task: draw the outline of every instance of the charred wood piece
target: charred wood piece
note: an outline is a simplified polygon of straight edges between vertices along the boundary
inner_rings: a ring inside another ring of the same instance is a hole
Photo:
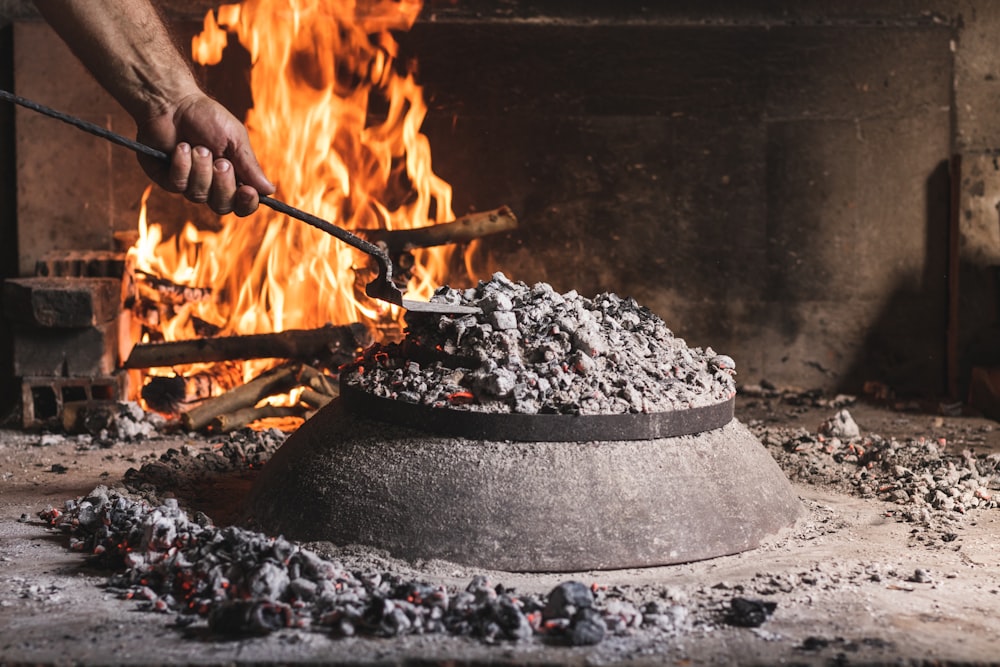
[[[333,400],[335,396],[326,395],[307,387],[301,392],[300,400],[307,405],[315,409],[322,408]]]
[[[297,384],[297,377],[301,367],[297,364],[286,364],[265,372],[250,382],[235,388],[218,397],[209,400],[183,414],[182,421],[187,430],[198,431],[208,426],[221,415],[225,415],[254,406],[261,400],[273,395],[287,392]]]
[[[308,410],[302,406],[281,406],[266,405],[258,407],[248,407],[214,417],[208,425],[208,430],[217,433],[229,433],[244,427],[258,420],[270,418],[304,417]]]
[[[124,365],[125,368],[142,368],[165,367],[202,362],[273,358],[280,359],[299,359],[324,358],[336,353],[351,353],[370,344],[372,336],[365,326],[360,324],[342,325],[309,330],[291,330],[277,333],[198,339],[160,343],[136,344]]]
[[[301,370],[298,377],[299,384],[316,392],[321,395],[332,398],[339,395],[339,387],[335,380],[316,369],[311,366],[304,365]]]
[[[517,218],[509,207],[504,206],[497,209],[474,213],[457,218],[455,221],[410,229],[390,230],[357,230],[358,234],[370,241],[384,246],[390,255],[397,255],[415,248],[423,248],[456,243],[468,242],[488,235],[511,231],[517,228]]]
[[[149,376],[141,391],[141,396],[149,408],[164,414],[178,414],[185,404],[198,403],[229,390],[243,383],[243,376],[241,366],[233,363],[214,364],[211,371],[203,371],[185,375]]]
[[[140,271],[136,271],[135,276],[137,288],[140,296],[154,300],[178,305],[203,301],[211,297],[212,289],[208,287],[197,287],[182,285],[160,277]]]

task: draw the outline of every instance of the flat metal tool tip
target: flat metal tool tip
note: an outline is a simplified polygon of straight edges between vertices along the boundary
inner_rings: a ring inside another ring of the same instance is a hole
[[[402,299],[401,306],[407,310],[413,312],[421,312],[439,314],[478,314],[482,312],[480,308],[473,306],[460,305],[441,302],[419,301],[406,299]]]

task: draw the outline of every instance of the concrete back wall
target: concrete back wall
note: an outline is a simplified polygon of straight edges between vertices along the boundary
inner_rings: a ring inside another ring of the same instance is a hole
[[[608,290],[635,297],[658,313],[691,344],[713,346],[737,359],[741,380],[856,390],[866,380],[880,380],[904,392],[940,392],[944,385],[948,204],[947,162],[951,151],[952,27],[915,17],[888,25],[859,20],[803,25],[785,21],[748,24],[679,24],[675,17],[528,20],[484,21],[478,18],[438,16],[436,21],[420,23],[403,39],[409,51],[420,54],[420,72],[433,104],[427,127],[439,172],[456,185],[456,208],[511,204],[524,222],[518,235],[487,241],[499,268],[526,282],[540,280],[588,294]]]

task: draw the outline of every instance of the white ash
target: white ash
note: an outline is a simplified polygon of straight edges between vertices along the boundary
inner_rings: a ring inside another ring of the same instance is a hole
[[[165,418],[153,412],[147,412],[138,404],[134,402],[119,402],[117,413],[111,421],[107,429],[99,432],[98,439],[104,442],[132,442],[159,436],[159,430],[165,423]]]
[[[848,410],[843,409],[836,414],[821,425],[820,432],[827,436],[848,440],[860,437],[860,428],[850,414]]]
[[[109,448],[121,443],[131,443],[159,437],[167,422],[160,414],[145,411],[138,403],[130,401],[110,401],[87,406],[83,411],[78,423],[73,426],[74,431],[80,431],[74,436],[83,448]],[[47,434],[42,437],[41,445],[57,444],[65,440],[65,436],[58,434]]]
[[[64,435],[47,433],[46,434],[42,434],[37,443],[37,446],[44,447],[52,446],[62,444],[66,439]]]
[[[348,383],[376,396],[426,405],[496,413],[599,414],[656,413],[717,404],[735,395],[735,364],[729,356],[716,354],[711,348],[693,348],[674,335],[661,318],[632,300],[608,292],[589,299],[574,292],[560,294],[544,282],[531,287],[496,273],[490,281],[466,290],[441,287],[431,301],[477,306],[482,312],[475,315],[430,317],[420,313],[407,313],[407,334],[402,344],[376,345],[341,376]]]

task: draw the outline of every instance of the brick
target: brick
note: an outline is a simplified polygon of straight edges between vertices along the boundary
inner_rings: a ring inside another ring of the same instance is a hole
[[[61,425],[66,405],[78,402],[111,401],[126,400],[128,393],[128,377],[126,372],[119,371],[112,375],[88,378],[21,377],[21,419],[23,428],[30,428]]]
[[[26,109],[16,108],[15,113],[15,154],[17,161],[17,213],[18,275],[30,275],[38,258],[52,250],[114,249],[113,231],[136,228],[140,195],[149,182],[130,151],[111,145],[107,141]],[[125,110],[97,83],[44,21],[24,21],[13,24],[13,58],[16,75],[14,92],[127,136],[135,136],[135,124]]]
[[[110,376],[118,368],[118,322],[115,320],[98,326],[79,329],[15,329],[13,338],[14,376],[79,377]]]
[[[56,278],[34,277],[10,279],[4,282],[3,302],[4,314],[8,321],[22,327],[67,328],[92,327],[114,320],[121,309],[121,280],[116,278]]]
[[[113,251],[63,251],[46,253],[36,262],[35,271],[36,276],[56,277],[100,278],[104,277],[121,278],[125,271],[125,253]]]

